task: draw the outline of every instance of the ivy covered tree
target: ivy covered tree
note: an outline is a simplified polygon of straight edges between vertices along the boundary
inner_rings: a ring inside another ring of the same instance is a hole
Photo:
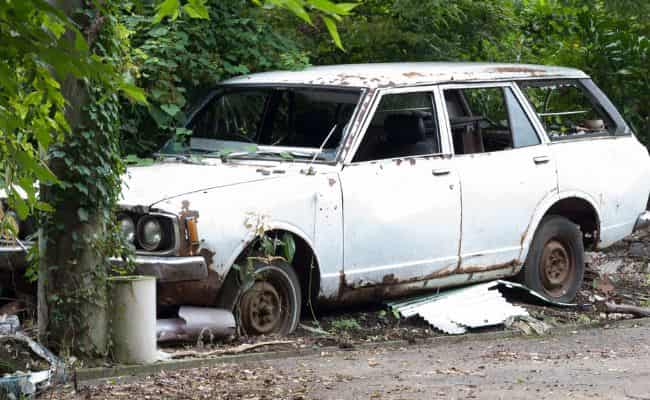
[[[141,30],[173,29],[177,19],[209,20],[210,12],[206,0],[173,0],[132,2],[135,12],[144,12],[146,24],[130,26],[123,2],[108,0],[0,0],[0,178],[0,194],[21,219],[37,213],[41,229],[37,249],[38,268],[31,273],[38,278],[38,323],[41,340],[56,350],[84,357],[101,357],[107,353],[106,278],[109,272],[108,257],[121,255],[125,250],[113,219],[113,211],[118,200],[124,166],[121,159],[120,143],[121,111],[130,106],[123,98],[147,106],[144,91],[133,84],[140,70],[134,62],[139,54],[130,47],[130,39]],[[353,5],[337,5],[327,0],[297,0],[292,2],[268,1],[255,7],[288,9],[304,20],[316,13],[329,24],[352,9]],[[5,212],[0,214],[0,237],[12,237],[17,229]],[[240,61],[211,60],[226,70]],[[237,33],[236,25],[220,39],[225,42]],[[244,26],[254,32],[255,24],[240,22]],[[160,101],[155,97],[155,108],[164,109]],[[237,14],[224,14],[229,19]]]

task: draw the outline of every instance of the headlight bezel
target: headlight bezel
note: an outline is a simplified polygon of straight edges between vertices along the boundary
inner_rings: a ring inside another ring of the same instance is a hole
[[[178,250],[180,230],[178,226],[178,218],[176,215],[167,213],[134,209],[125,209],[118,214],[118,222],[122,219],[126,217],[130,218],[133,222],[135,227],[134,239],[133,244],[137,254],[144,254],[167,255],[175,254]],[[161,241],[154,246],[144,240],[142,234],[142,229],[147,221],[154,219],[161,228]]]

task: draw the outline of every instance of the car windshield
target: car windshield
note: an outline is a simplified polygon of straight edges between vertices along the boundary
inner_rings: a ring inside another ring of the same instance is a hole
[[[187,135],[171,139],[160,152],[163,154],[198,154],[205,157],[227,157],[274,158],[333,161],[344,136],[361,94],[360,90],[315,88],[285,88],[257,86],[253,88],[239,87],[225,87],[215,93],[191,119],[187,126]]]

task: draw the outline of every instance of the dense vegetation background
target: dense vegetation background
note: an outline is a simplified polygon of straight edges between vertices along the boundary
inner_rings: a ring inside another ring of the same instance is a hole
[[[308,65],[365,62],[458,60],[551,64],[576,67],[585,71],[608,93],[646,145],[650,143],[650,75],[648,56],[650,45],[650,2],[642,0],[484,0],[366,0],[338,25],[345,52],[336,48],[324,24],[316,22],[310,26],[289,13],[270,13],[245,0],[208,0],[211,18],[198,20],[182,17],[175,24],[152,26],[153,9],[139,8],[127,3],[122,9],[122,21],[131,33],[130,50],[132,67],[137,84],[144,88],[149,97],[150,107],[124,103],[122,114],[123,133],[122,148],[125,154],[147,154],[154,150],[170,135],[183,132],[178,130],[191,106],[209,87],[229,76],[272,69],[297,69]]]
[[[38,319],[41,338],[59,350],[74,348],[76,354],[106,355],[106,280],[109,258],[126,251],[113,216],[120,194],[120,180],[124,170],[123,155],[151,155],[168,137],[188,133],[181,127],[194,103],[219,81],[234,75],[273,69],[299,69],[308,65],[359,62],[461,60],[552,64],[577,67],[589,73],[617,104],[644,143],[650,145],[650,103],[648,50],[650,46],[650,1],[644,0],[369,0],[362,1],[291,0],[0,0],[0,193],[21,220],[31,214],[39,220],[38,246],[32,247],[33,268],[27,275],[39,282]],[[4,211],[0,206],[0,240],[17,236],[17,218]]]

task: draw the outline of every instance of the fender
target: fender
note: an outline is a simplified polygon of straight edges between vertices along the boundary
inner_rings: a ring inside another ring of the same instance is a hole
[[[550,192],[539,202],[528,226],[522,237],[522,243],[521,253],[519,259],[522,264],[525,263],[531,243],[542,219],[555,204],[562,200],[570,198],[575,198],[583,200],[589,203],[595,209],[597,216],[597,228],[600,232],[601,226],[601,210],[596,199],[592,196],[585,192],[572,190],[559,192],[558,194],[556,190]]]
[[[265,232],[280,230],[288,232],[295,235],[306,242],[312,251],[317,264],[317,265],[321,266],[319,256],[316,251],[312,239],[302,230],[294,225],[284,221],[272,220],[265,224],[267,228]],[[255,233],[249,232],[242,242],[233,252],[224,266],[223,270],[225,276],[227,275],[237,259],[241,254],[253,241],[256,237]]]

